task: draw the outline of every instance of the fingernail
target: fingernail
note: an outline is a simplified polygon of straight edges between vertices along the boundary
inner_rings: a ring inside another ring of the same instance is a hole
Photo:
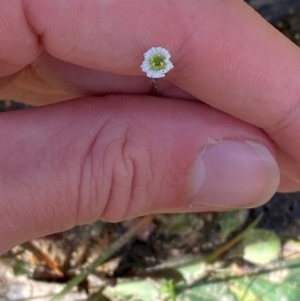
[[[204,205],[229,208],[244,208],[258,206],[268,201],[273,195],[278,187],[280,175],[279,168],[274,158],[268,149],[262,145],[251,141],[220,141],[205,148],[198,157],[193,168],[191,180],[192,196],[190,204],[193,207]]]

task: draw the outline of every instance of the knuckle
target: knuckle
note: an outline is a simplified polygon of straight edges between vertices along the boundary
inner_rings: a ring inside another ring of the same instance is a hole
[[[144,156],[145,152],[141,151],[141,144],[133,142],[130,131],[128,127],[119,127],[108,122],[96,133],[82,157],[79,190],[78,194],[79,198],[77,208],[77,219],[80,223],[101,218],[102,220],[117,221],[127,218],[130,210],[131,204],[136,204],[139,200],[144,199],[147,188],[147,182],[143,176],[144,168],[140,163],[145,160]]]

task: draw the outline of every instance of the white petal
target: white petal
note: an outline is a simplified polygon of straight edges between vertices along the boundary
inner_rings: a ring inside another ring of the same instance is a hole
[[[153,78],[154,72],[154,71],[150,69],[147,73],[146,75],[148,76],[146,77]]]
[[[145,66],[146,68],[146,66],[150,67],[150,65],[149,61],[143,61],[142,66]]]
[[[163,70],[159,70],[156,74],[156,78],[160,78],[165,77],[165,72],[164,74]]]
[[[148,70],[146,73],[147,78],[148,77],[151,77],[152,70]]]
[[[153,46],[150,50],[151,56],[154,56],[157,52],[156,53],[156,48],[154,47]]]
[[[165,68],[164,69],[165,74],[166,73],[170,71],[170,70],[174,68],[173,64],[169,61],[168,61]]]
[[[153,71],[152,74],[152,78],[158,78],[158,71]]]
[[[151,70],[150,66],[143,66],[142,68],[144,72],[148,72],[148,70]]]
[[[152,78],[159,78],[160,76],[159,75],[159,71],[153,71],[152,76]]]
[[[145,67],[140,68],[142,69],[142,71],[147,73],[150,69],[151,68]]]
[[[145,53],[144,54],[144,58],[147,59],[152,56],[152,48],[150,49]]]
[[[150,78],[155,78],[155,71],[151,70],[147,73],[147,76]]]
[[[155,47],[155,53],[158,54],[160,53],[160,48],[162,47]]]
[[[153,54],[148,51],[148,52],[144,54],[144,59],[148,61],[153,57]]]
[[[170,59],[171,57],[170,53],[165,49],[163,49],[163,53],[162,51],[163,55],[167,58],[165,59]]]

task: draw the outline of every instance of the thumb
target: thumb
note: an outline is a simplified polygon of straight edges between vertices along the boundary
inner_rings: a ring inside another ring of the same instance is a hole
[[[153,97],[122,96],[78,99],[42,107],[1,114],[0,123],[1,150],[0,165],[0,253],[23,241],[70,228],[77,224],[88,223],[100,218],[109,221],[117,221],[155,212],[174,212],[231,209],[258,205],[269,200],[276,190],[279,182],[279,170],[273,155],[272,146],[262,131],[225,114],[200,103]]]

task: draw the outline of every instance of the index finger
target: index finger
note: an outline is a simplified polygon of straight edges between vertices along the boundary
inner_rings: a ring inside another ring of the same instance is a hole
[[[141,74],[140,65],[143,53],[152,46],[162,46],[170,50],[175,68],[168,76],[169,80],[208,104],[265,130],[282,151],[281,164],[287,175],[300,180],[300,173],[294,164],[300,162],[298,151],[300,143],[294,139],[300,134],[300,121],[296,118],[299,113],[300,53],[298,49],[243,2],[239,0],[224,1],[214,0],[208,1],[190,0],[186,2],[178,0],[166,1],[156,0],[148,1],[132,0],[124,2],[112,0],[96,1],[69,0],[27,1],[23,0],[23,6],[28,28],[37,36],[38,40],[47,52],[59,59],[86,67],[120,74],[137,75]]]

